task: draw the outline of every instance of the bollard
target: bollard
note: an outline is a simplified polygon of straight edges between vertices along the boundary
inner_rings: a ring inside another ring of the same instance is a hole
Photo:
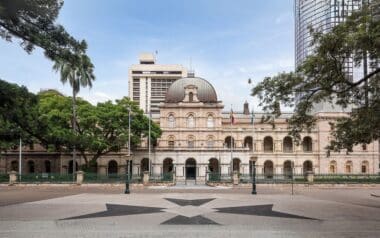
[[[239,180],[238,171],[233,171],[233,185],[238,185],[239,184]]]
[[[9,185],[14,185],[17,181],[17,172],[15,171],[11,171],[9,174]]]
[[[144,171],[143,176],[143,183],[144,185],[148,185],[149,181],[149,171]]]
[[[314,173],[312,171],[308,171],[306,174],[306,178],[309,184],[313,184],[314,180]]]
[[[76,174],[76,183],[77,185],[81,185],[83,183],[84,179],[84,172],[82,171],[77,171]]]

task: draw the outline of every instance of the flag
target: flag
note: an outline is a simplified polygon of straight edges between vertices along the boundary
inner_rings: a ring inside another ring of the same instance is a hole
[[[253,126],[254,122],[254,110],[252,107],[251,118],[251,123]]]
[[[235,122],[235,117],[232,109],[231,107],[230,118],[231,124],[235,124],[236,120]]]

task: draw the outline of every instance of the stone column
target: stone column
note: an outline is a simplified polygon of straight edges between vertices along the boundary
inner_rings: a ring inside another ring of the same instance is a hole
[[[162,175],[162,165],[160,164],[153,164],[153,168],[152,175]]]
[[[98,174],[101,175],[107,175],[107,171],[106,173],[107,170],[105,165],[98,165]]]
[[[124,175],[122,174],[126,174],[127,170],[126,166],[127,168],[127,165],[120,165],[119,168],[118,173]]]
[[[238,171],[233,171],[233,185],[238,185],[239,184],[239,180]]]
[[[143,183],[144,185],[148,185],[149,181],[149,171],[144,171],[143,176]]]
[[[77,171],[76,174],[76,181],[77,185],[81,185],[83,183],[84,179],[84,172],[82,171]]]
[[[314,180],[314,173],[312,171],[308,171],[306,174],[306,178],[309,184],[312,184]]]
[[[135,175],[141,175],[139,174],[140,170],[139,172],[140,164],[133,164],[132,167],[132,174]]]
[[[14,185],[17,181],[17,172],[15,171],[11,171],[9,174],[9,185]]]

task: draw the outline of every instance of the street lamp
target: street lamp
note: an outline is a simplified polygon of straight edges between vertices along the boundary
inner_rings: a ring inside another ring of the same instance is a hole
[[[252,190],[251,194],[255,195],[257,194],[256,187],[256,167],[255,165],[256,161],[252,161]],[[252,149],[254,152],[254,115],[253,106],[252,108],[252,119],[251,117],[252,123]],[[250,77],[248,80],[248,84],[251,85],[252,83],[252,81]]]
[[[257,194],[256,189],[256,172],[255,161],[252,161],[252,190],[251,194],[255,195]]]
[[[292,186],[292,195],[294,195],[294,161],[291,161],[291,171],[292,169],[291,173],[291,177],[292,183],[291,182]]]
[[[128,156],[126,172],[126,178],[125,189],[124,194],[130,194],[129,184],[130,182],[130,165],[131,147],[131,142],[130,144],[131,138],[131,108],[129,105],[128,110]]]

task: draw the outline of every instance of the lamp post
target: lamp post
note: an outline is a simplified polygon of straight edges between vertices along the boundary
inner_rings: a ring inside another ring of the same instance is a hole
[[[251,194],[255,195],[257,194],[256,189],[256,172],[255,161],[252,161],[252,190]]]
[[[291,161],[291,171],[292,169],[291,173],[291,177],[292,183],[291,182],[292,186],[292,195],[294,195],[294,161]]]
[[[256,161],[252,161],[252,190],[251,194],[255,195],[257,194],[256,187],[256,167],[255,165]],[[252,151],[254,151],[254,119],[254,111],[252,106],[252,115],[251,119],[252,127]],[[253,84],[251,78],[248,79],[248,83],[249,85]]]
[[[130,194],[129,184],[130,180],[130,166],[131,146],[131,142],[130,144],[131,138],[131,107],[128,107],[128,156],[126,172],[126,178],[125,189],[124,194]]]
[[[130,164],[130,160],[127,160],[127,165],[126,180],[125,189],[124,194],[130,194],[129,184],[130,180],[130,175],[129,171],[130,167],[129,169]]]

